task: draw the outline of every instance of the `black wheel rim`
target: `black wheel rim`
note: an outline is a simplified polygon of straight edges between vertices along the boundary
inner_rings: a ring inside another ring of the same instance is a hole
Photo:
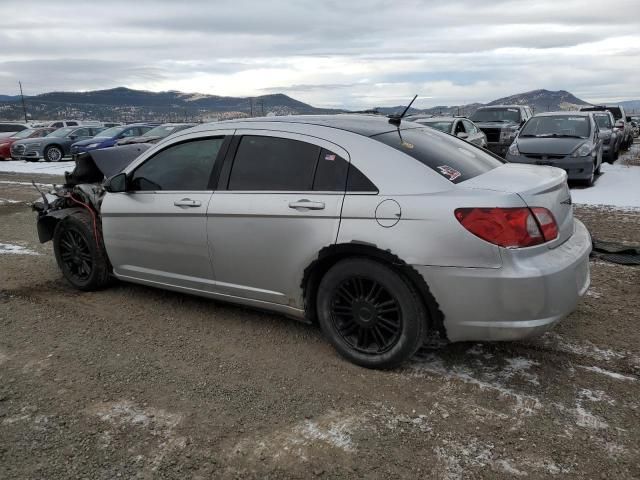
[[[339,284],[333,292],[330,311],[334,328],[346,344],[351,348],[359,352],[367,354],[380,354],[389,350],[398,342],[402,329],[402,312],[398,301],[384,286],[377,281],[372,279],[356,276],[345,280]]]
[[[93,270],[93,261],[88,243],[82,234],[75,230],[71,229],[67,229],[61,235],[59,247],[61,259],[64,266],[67,271],[76,281],[83,282],[89,278]]]

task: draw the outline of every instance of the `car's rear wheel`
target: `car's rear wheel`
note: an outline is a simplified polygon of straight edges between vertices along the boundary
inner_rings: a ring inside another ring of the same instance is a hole
[[[74,213],[61,220],[56,227],[53,239],[54,252],[58,265],[67,281],[74,287],[80,290],[87,291],[98,289],[107,285],[110,280],[110,266],[105,252],[100,241],[96,241],[94,225],[90,216],[84,213]]]
[[[391,368],[410,358],[424,342],[427,325],[426,310],[415,288],[397,271],[379,262],[364,258],[355,258],[339,261],[326,273],[319,285],[317,299],[319,323],[325,335],[341,355],[354,363],[367,368]]]
[[[44,153],[44,157],[46,161],[53,162],[57,162],[61,160],[63,156],[63,153],[59,146],[50,146],[45,149]]]

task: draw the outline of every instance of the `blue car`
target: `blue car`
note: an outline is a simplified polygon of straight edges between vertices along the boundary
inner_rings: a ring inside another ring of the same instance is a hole
[[[112,127],[102,131],[97,135],[91,138],[74,143],[71,147],[71,155],[75,156],[82,153],[97,149],[105,148],[114,146],[119,140],[127,138],[140,136],[156,126],[152,124],[131,124],[128,125]]]

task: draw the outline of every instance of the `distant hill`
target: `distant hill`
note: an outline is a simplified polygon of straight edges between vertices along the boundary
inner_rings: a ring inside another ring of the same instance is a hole
[[[230,97],[173,91],[155,92],[118,87],[113,89],[82,92],[51,92],[25,98],[28,111],[32,118],[68,118],[127,121],[132,120],[156,120],[160,121],[199,120],[206,120],[214,118],[226,118],[272,114],[278,115],[335,113],[339,110],[317,108],[282,94],[274,94],[251,97]],[[0,96],[0,118],[15,119],[22,117],[22,107],[18,96],[4,100]]]
[[[563,90],[557,91],[551,91],[543,89],[539,89],[496,99],[486,104],[480,103],[474,103],[462,105],[448,106],[437,106],[424,109],[411,109],[410,112],[414,114],[421,113],[435,115],[470,115],[481,106],[499,105],[503,104],[520,105],[527,105],[532,106],[535,112],[562,110],[571,110],[578,109],[582,106],[590,105],[589,103],[576,97],[569,92]],[[394,113],[401,112],[405,107],[377,107],[381,113]]]
[[[630,114],[635,114],[640,113],[640,100],[628,100],[630,101],[612,102],[602,102],[601,105],[621,105],[625,109],[625,113]]]

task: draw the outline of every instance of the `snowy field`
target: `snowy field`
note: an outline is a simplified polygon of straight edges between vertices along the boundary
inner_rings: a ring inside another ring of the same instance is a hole
[[[601,169],[602,173],[597,179],[593,187],[585,188],[577,186],[572,186],[572,198],[574,204],[599,205],[621,208],[640,208],[640,166],[634,165],[626,165],[630,157],[640,155],[640,144],[636,143],[629,151],[622,155],[613,165],[603,164]],[[63,175],[65,171],[72,171],[74,167],[74,161],[67,161],[55,163],[15,161],[0,161],[0,172],[9,172],[43,174]]]

